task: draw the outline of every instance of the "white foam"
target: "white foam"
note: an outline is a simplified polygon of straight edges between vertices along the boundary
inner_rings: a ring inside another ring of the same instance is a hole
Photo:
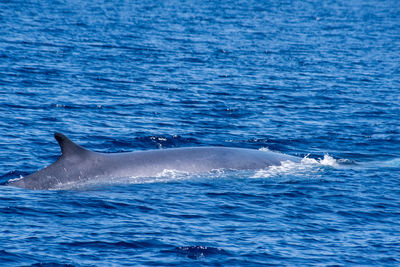
[[[340,167],[338,160],[328,155],[324,155],[324,157],[319,159],[309,158],[307,154],[300,162],[293,162],[289,160],[282,162],[281,161],[281,165],[275,166],[271,166],[265,169],[257,170],[251,178],[262,178],[277,177],[289,175],[304,176],[314,176],[322,170],[322,168],[327,166],[331,167],[336,168]]]
[[[174,179],[175,178],[179,178],[185,176],[187,176],[188,173],[172,169],[164,169],[164,170],[156,175],[154,176],[157,178],[164,178],[166,177]]]
[[[328,166],[335,167],[335,168],[340,166],[340,165],[337,159],[335,159],[327,154],[326,153],[322,159],[320,157],[319,159],[309,158],[309,154],[305,156],[301,161],[302,164],[311,164]],[[263,147],[259,149],[261,151],[272,152],[281,154],[284,154],[279,152],[271,150],[270,149],[266,147]]]
[[[251,178],[262,178],[277,177],[281,176],[285,174],[291,173],[298,169],[301,165],[300,163],[296,163],[291,161],[284,161],[278,166],[271,166],[265,169],[257,170]]]
[[[18,181],[24,178],[21,174],[20,177],[13,178],[8,180],[8,184],[9,183],[13,182]]]
[[[337,160],[327,154],[326,153],[322,159],[320,158],[318,159],[308,158],[309,155],[306,155],[301,161],[302,164],[321,165],[326,166],[336,167],[334,168],[339,167],[339,165],[338,160]]]

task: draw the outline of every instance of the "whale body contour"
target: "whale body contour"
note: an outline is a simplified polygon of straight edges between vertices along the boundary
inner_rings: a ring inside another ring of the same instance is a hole
[[[218,169],[245,170],[251,170],[262,169],[272,165],[279,165],[284,161],[291,160],[289,161],[299,162],[299,158],[278,153],[251,149],[222,147],[197,147],[177,148],[130,152],[122,153],[102,153],[90,151],[76,144],[64,135],[60,133],[53,134],[61,147],[62,154],[58,160],[49,166],[23,178],[9,182],[10,186],[39,190],[57,189],[64,184],[75,182],[84,182],[98,178],[111,177],[153,177],[165,170],[172,170],[190,173],[200,173]]]

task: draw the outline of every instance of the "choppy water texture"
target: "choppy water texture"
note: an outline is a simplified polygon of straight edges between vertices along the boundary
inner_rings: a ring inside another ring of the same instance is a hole
[[[0,186],[0,266],[19,266],[202,265],[208,266],[321,265],[364,265],[389,266],[400,265],[400,81],[400,6],[398,1],[194,1],[0,1],[0,172],[2,181],[28,174],[53,162],[61,152],[51,134],[59,130],[89,149],[104,152],[114,152],[175,147],[211,145],[269,149],[301,157],[309,156],[300,164],[291,164],[253,172],[215,172],[198,176],[167,172],[148,180],[127,180],[122,183],[102,184],[78,190],[36,191]]]

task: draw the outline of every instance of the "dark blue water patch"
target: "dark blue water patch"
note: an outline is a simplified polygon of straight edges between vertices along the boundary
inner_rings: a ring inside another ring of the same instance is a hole
[[[101,144],[98,146],[93,144],[89,144],[88,147],[94,149],[92,150],[107,152],[128,152],[136,150],[169,148],[191,146],[197,146],[202,144],[194,138],[188,137],[184,137],[177,135],[169,136],[171,135],[148,136],[144,136],[143,133],[138,132],[131,134],[131,138],[126,137],[119,140],[107,137],[99,136],[90,136],[90,139],[98,141],[101,140]]]
[[[173,135],[175,136],[144,136],[136,137],[135,139],[136,143],[140,144],[142,148],[148,148],[152,147],[163,148],[184,147],[187,146],[196,146],[200,145],[200,142],[194,138],[188,137],[184,137],[177,135]]]
[[[3,259],[3,264],[16,264],[22,260],[26,259],[25,258],[25,257],[17,255],[19,254],[10,253],[4,250],[0,250],[0,259]]]
[[[70,247],[80,247],[99,249],[132,249],[147,248],[154,247],[157,243],[151,241],[129,242],[125,242],[121,241],[117,242],[92,241],[89,241],[85,242],[77,242],[60,244]]]
[[[178,247],[173,250],[167,251],[162,251],[166,253],[170,252],[175,253],[179,255],[185,256],[191,259],[197,260],[210,257],[221,255],[228,255],[230,254],[222,249],[212,247],[202,246],[194,245],[196,246],[190,246]]]
[[[28,266],[37,267],[69,267],[80,266],[78,265],[68,264],[53,262],[43,262],[39,263],[36,263]]]

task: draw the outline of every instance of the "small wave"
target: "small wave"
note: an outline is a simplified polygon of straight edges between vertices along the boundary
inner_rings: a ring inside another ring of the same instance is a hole
[[[77,242],[65,243],[61,243],[64,245],[72,247],[76,247],[95,248],[117,248],[115,249],[122,248],[140,248],[147,247],[151,246],[151,243],[147,242],[141,242],[137,241],[133,242],[128,242],[120,241],[116,242],[98,241],[75,241]]]
[[[400,166],[400,158],[394,158],[394,159],[379,161],[374,161],[366,162],[360,165],[364,168],[399,168]]]
[[[36,267],[73,267],[76,265],[68,264],[53,262],[48,262],[44,263],[40,262],[41,263],[36,263],[29,266]]]
[[[224,250],[219,248],[195,245],[196,246],[186,246],[178,247],[171,251],[164,251],[167,252],[173,252],[182,255],[187,256],[188,258],[196,260],[201,259],[212,256],[225,255],[229,255],[229,253],[228,252]]]
[[[354,161],[344,160],[338,160],[339,166],[340,168],[344,167],[345,168],[351,168],[357,170],[382,169],[380,168],[396,169],[400,167],[400,158],[392,158],[394,159],[384,160],[376,160],[360,162],[355,163]]]
[[[383,163],[382,165],[386,167],[392,167],[397,168],[395,167],[400,167],[400,158],[394,158],[396,159],[389,160]]]

